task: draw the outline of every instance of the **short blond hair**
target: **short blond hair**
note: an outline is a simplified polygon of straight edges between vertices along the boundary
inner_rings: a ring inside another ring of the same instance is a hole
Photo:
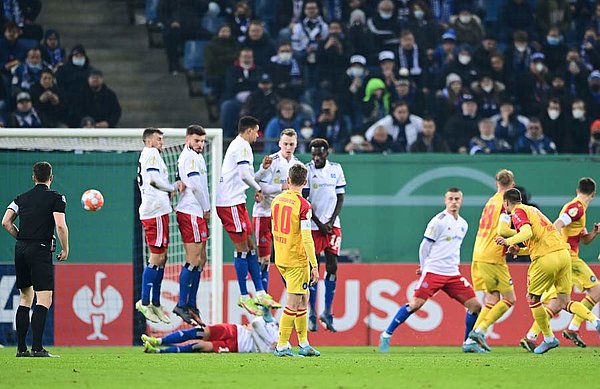
[[[502,169],[496,173],[495,179],[498,184],[503,188],[509,188],[513,183],[514,185],[514,175],[512,171],[506,169]]]
[[[281,131],[280,137],[284,136],[297,137],[297,135],[296,131],[292,128],[287,128]]]

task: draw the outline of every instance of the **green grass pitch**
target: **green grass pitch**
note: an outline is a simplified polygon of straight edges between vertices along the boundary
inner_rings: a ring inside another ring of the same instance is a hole
[[[390,354],[381,354],[371,347],[321,347],[322,356],[317,358],[279,358],[266,354],[142,354],[141,347],[49,348],[52,352],[62,355],[60,359],[14,358],[14,348],[9,347],[0,350],[0,388],[42,387],[47,388],[79,387],[84,388],[164,388],[171,389],[187,387],[204,388],[368,388],[372,389],[391,388],[525,388],[564,389],[598,387],[600,380],[600,348],[579,349],[572,347],[562,347],[540,356],[529,354],[517,347],[495,347],[492,353],[483,355],[463,354],[458,347],[392,347]]]

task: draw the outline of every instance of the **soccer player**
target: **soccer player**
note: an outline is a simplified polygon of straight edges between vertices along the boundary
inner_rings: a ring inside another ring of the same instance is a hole
[[[274,355],[282,357],[294,355],[289,344],[289,338],[293,328],[296,329],[299,345],[299,355],[306,356],[320,356],[319,352],[308,343],[307,326],[308,288],[318,282],[319,272],[311,230],[311,205],[301,194],[302,188],[306,185],[308,170],[302,164],[296,164],[290,167],[287,180],[288,190],[276,196],[271,205],[272,229],[275,252],[275,263],[285,281],[287,294],[287,303],[280,320],[280,334]]]
[[[269,353],[274,351],[278,336],[278,326],[275,322],[266,323],[262,317],[256,317],[249,324],[245,325],[223,323],[214,325],[202,326],[174,332],[162,338],[157,338],[142,334],[142,339],[145,353],[169,353],[210,352],[223,353],[227,352],[236,353]],[[176,346],[176,344],[188,341],[193,341],[184,345]],[[164,345],[170,345],[166,348],[159,348]]]
[[[221,176],[216,193],[216,204],[217,214],[234,245],[235,249],[234,265],[241,294],[237,304],[253,315],[263,315],[262,311],[257,305],[275,308],[282,307],[272,297],[265,292],[262,283],[260,267],[252,238],[250,219],[246,207],[246,190],[250,187],[255,188],[255,201],[259,202],[263,201],[262,187],[255,181],[253,166],[253,152],[250,144],[255,142],[258,136],[259,122],[255,117],[245,116],[239,119],[238,128],[238,136],[232,141],[227,150],[224,157]],[[256,291],[255,299],[250,298],[245,281],[249,271]]]
[[[280,151],[271,155],[265,156],[260,168],[255,175],[255,179],[260,185],[264,198],[262,202],[255,202],[252,213],[256,242],[261,270],[261,277],[264,290],[268,291],[268,274],[271,255],[272,238],[271,227],[271,204],[274,197],[283,191],[288,189],[287,178],[289,167],[300,162],[294,155],[297,144],[297,135],[294,129],[290,128],[283,130],[280,135],[279,143]],[[269,307],[262,307],[263,312],[263,316],[266,321],[272,320],[271,311]]]
[[[509,238],[500,236],[496,238],[496,243],[508,247],[509,253],[514,254],[527,251],[532,259],[528,271],[528,300],[535,322],[540,328],[544,336],[544,341],[534,349],[534,353],[541,354],[559,346],[559,342],[551,330],[547,313],[541,303],[541,295],[552,287],[556,288],[557,297],[555,301],[556,305],[552,312],[558,312],[563,309],[593,323],[600,334],[600,320],[584,305],[576,301],[570,301],[570,295],[572,284],[571,264],[569,248],[551,221],[536,208],[521,203],[521,194],[516,188],[506,190],[503,195],[504,207],[511,215],[511,219],[517,233]],[[517,244],[525,243],[526,247],[521,250]]]
[[[176,210],[177,220],[186,256],[186,262],[182,267],[179,279],[179,300],[173,311],[187,323],[192,324],[193,320],[197,325],[202,323],[196,301],[196,297],[198,290],[202,271],[207,259],[206,248],[206,242],[209,236],[208,223],[210,219],[210,199],[208,187],[206,163],[202,154],[205,145],[206,135],[204,128],[198,125],[190,125],[186,130],[186,144],[178,159],[178,175],[187,188],[180,195]]]
[[[161,286],[164,274],[164,269],[167,259],[167,252],[169,233],[169,214],[172,210],[170,198],[177,191],[182,192],[186,186],[180,181],[169,183],[167,167],[160,154],[164,145],[163,132],[156,128],[146,128],[143,133],[144,147],[139,158],[137,180],[141,195],[141,204],[139,208],[140,219],[145,231],[146,242],[150,251],[150,257],[142,275],[142,291],[141,300],[136,301],[135,308],[152,322],[159,322],[170,323],[169,316],[162,310],[160,302]]]
[[[319,319],[329,331],[336,332],[333,322],[332,307],[337,281],[337,263],[341,245],[342,233],[339,215],[343,204],[346,184],[344,173],[340,164],[328,161],[329,145],[325,139],[318,138],[310,141],[309,148],[313,160],[306,165],[308,169],[307,186],[302,192],[312,205],[314,212],[312,216],[312,235],[314,240],[317,257],[321,252],[325,252],[326,263],[325,288],[325,307]],[[316,312],[317,282],[311,287],[310,304],[309,331],[317,331]]]
[[[479,291],[484,291],[484,300],[485,304],[476,321],[473,330],[466,341],[467,345],[475,341],[486,350],[491,351],[485,339],[486,330],[515,304],[515,295],[511,276],[506,261],[504,248],[496,244],[495,240],[499,226],[502,222],[504,228],[510,228],[510,218],[505,212],[503,205],[503,193],[507,190],[514,187],[514,175],[510,170],[502,169],[495,176],[497,192],[487,202],[482,212],[474,246],[471,273],[474,290]]]
[[[453,187],[448,189],[444,196],[445,210],[434,216],[427,226],[419,250],[420,268],[416,271],[420,278],[411,301],[400,308],[386,330],[380,336],[379,348],[381,352],[388,352],[390,339],[396,328],[407,320],[411,315],[422,307],[424,303],[438,291],[442,290],[450,297],[467,307],[465,335],[471,331],[481,309],[481,305],[477,299],[474,291],[468,280],[459,272],[460,249],[468,228],[468,223],[458,214],[464,198],[460,189]],[[476,343],[463,343],[463,352],[486,352]]]

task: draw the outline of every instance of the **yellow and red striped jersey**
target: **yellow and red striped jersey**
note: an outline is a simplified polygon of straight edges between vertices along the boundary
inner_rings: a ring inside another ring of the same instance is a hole
[[[579,245],[581,237],[581,233],[584,231],[586,224],[586,211],[587,205],[577,197],[564,205],[559,215],[559,217],[565,225],[561,230],[561,234],[563,238],[569,245],[571,254],[577,256],[579,252]]]
[[[568,245],[564,241],[553,224],[541,211],[534,207],[522,204],[518,204],[513,210],[511,216],[513,224],[517,231],[520,231],[521,227],[526,224],[530,224],[533,234],[530,239],[524,242],[528,249],[532,260],[553,252],[563,249],[568,249]]]
[[[503,204],[503,192],[498,192],[488,200],[482,212],[477,233],[473,251],[473,262],[478,262],[498,264],[505,264],[505,247],[500,245],[496,244],[495,239],[497,236],[498,225],[500,221],[500,215],[505,212]]]

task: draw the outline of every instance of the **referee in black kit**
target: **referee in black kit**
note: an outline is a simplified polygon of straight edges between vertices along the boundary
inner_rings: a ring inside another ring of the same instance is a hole
[[[16,327],[18,342],[16,357],[55,357],[42,347],[42,339],[48,310],[51,306],[54,287],[54,269],[52,257],[55,247],[54,231],[55,226],[62,250],[57,256],[58,261],[65,261],[69,255],[68,232],[65,216],[66,200],[64,196],[50,189],[53,178],[51,165],[47,162],[36,162],[33,167],[34,188],[18,196],[8,207],[2,220],[2,225],[17,241],[15,247],[16,286],[20,291],[20,300],[16,315]],[[29,313],[35,293],[37,304],[31,317],[32,337],[32,346],[31,353],[27,350],[26,339],[29,327]],[[19,229],[14,224],[14,220],[19,217]]]

